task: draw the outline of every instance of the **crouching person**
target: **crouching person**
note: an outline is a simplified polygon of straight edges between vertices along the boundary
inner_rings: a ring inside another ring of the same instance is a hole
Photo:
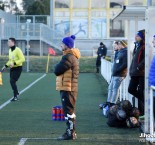
[[[73,35],[70,37],[66,37],[62,40],[62,44],[61,46],[64,54],[61,60],[56,66],[54,72],[57,77],[56,80],[56,90],[59,90],[60,92],[61,99],[62,105],[63,108],[66,121],[67,128],[65,133],[57,139],[60,140],[72,140],[78,138],[76,137],[75,126],[75,121],[76,117],[75,112],[75,106],[77,97],[78,87],[78,83],[79,67],[79,63],[78,59],[80,58],[80,51],[76,48],[74,48],[74,44],[75,36]]]

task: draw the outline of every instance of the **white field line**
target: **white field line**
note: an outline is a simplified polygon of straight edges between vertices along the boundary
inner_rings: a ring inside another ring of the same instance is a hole
[[[28,138],[21,138],[19,143],[17,144],[20,145],[24,145],[26,142]]]
[[[56,140],[58,138],[21,138],[18,144],[19,145],[24,145],[25,144],[27,140]]]
[[[32,140],[57,140],[57,138],[21,138],[18,144],[19,145],[23,145],[27,142],[25,141]],[[90,140],[90,138],[80,138],[80,140]]]
[[[19,142],[18,141],[18,145],[25,145],[25,143],[29,140],[57,140],[57,138],[21,138]],[[93,139],[94,141],[101,140],[106,140],[104,138],[100,137],[94,138],[90,138],[86,137],[87,138],[78,138],[78,140],[81,140],[85,141],[83,140],[87,141],[85,140],[89,141],[87,140],[91,141]]]
[[[21,90],[19,94],[21,95],[22,94],[27,90],[30,88],[39,81],[47,75],[45,74],[39,78],[29,85],[24,89],[22,91]],[[0,106],[0,111],[2,109],[10,103],[12,98],[10,99],[1,105]]]

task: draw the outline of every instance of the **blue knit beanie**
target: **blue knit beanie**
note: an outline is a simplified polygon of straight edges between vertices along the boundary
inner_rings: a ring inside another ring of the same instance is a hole
[[[155,38],[155,34],[153,37]]]
[[[142,32],[138,31],[137,34],[143,41],[144,37]]]
[[[70,48],[74,48],[74,41],[76,37],[73,35],[69,36],[71,37],[67,37],[63,38],[62,42],[69,48],[72,49]]]

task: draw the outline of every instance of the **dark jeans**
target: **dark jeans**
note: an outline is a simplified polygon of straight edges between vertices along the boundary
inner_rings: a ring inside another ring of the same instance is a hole
[[[97,56],[96,62],[96,66],[97,68],[101,66],[101,57],[99,56]]]
[[[10,71],[10,82],[13,92],[15,98],[18,94],[18,89],[16,83],[18,80],[20,76],[22,71],[22,67],[20,66],[21,67],[11,68]]]
[[[77,96],[77,92],[64,91],[60,91],[61,100],[63,109],[64,111],[65,118],[67,121],[66,123],[67,127],[67,131],[69,130],[73,133],[75,130],[75,118],[76,120],[75,112],[76,100]]]
[[[141,113],[142,116],[144,113],[144,77],[142,76],[132,76],[129,84],[128,91],[128,92],[138,99],[138,107]]]

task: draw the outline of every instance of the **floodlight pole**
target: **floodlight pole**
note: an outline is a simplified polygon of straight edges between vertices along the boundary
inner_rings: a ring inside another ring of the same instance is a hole
[[[27,36],[26,40],[27,38],[26,50],[27,54],[26,52],[27,56],[27,72],[31,71],[29,69],[29,55],[30,47],[29,43],[30,39],[29,30],[29,25],[31,21],[29,18],[26,23],[27,29],[26,28],[27,32]]]
[[[54,18],[53,17],[54,5],[54,0],[50,0],[50,27],[53,28],[53,24]]]
[[[2,55],[2,38],[4,38],[4,26],[5,20],[6,19],[2,18],[0,24],[1,22],[1,24],[0,28],[1,26],[0,30],[1,28],[0,41],[0,55]]]

